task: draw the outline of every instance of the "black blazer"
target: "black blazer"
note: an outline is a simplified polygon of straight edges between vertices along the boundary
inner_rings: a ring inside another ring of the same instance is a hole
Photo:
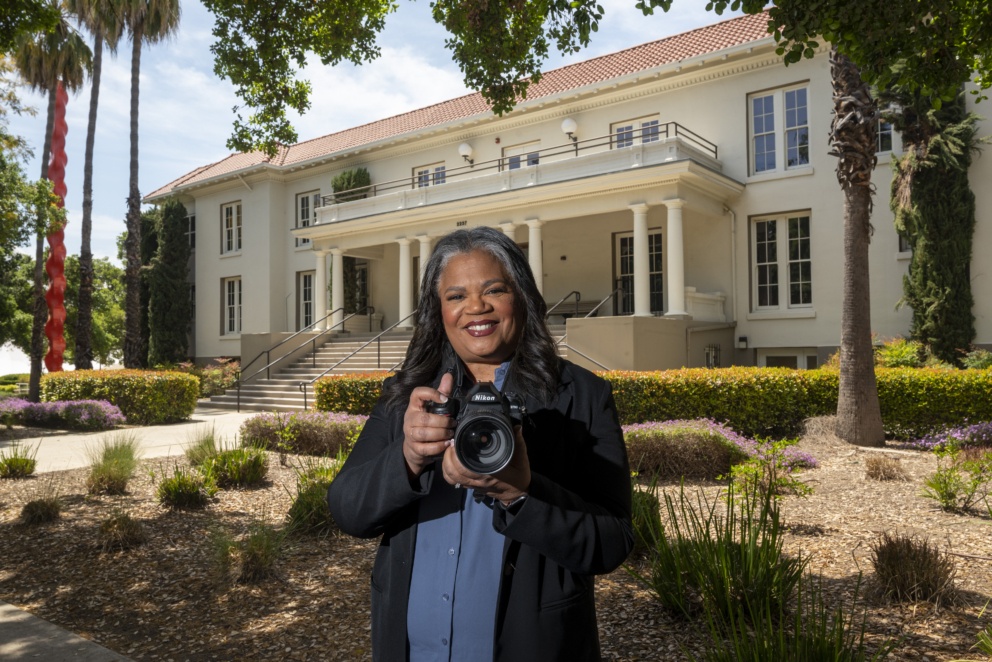
[[[493,509],[493,528],[504,535],[503,568],[495,628],[494,662],[594,661],[600,659],[592,576],[612,571],[624,561],[633,546],[630,475],[624,442],[609,384],[586,370],[563,361],[557,400],[553,407],[543,407],[523,393],[528,412],[523,429],[533,476],[528,496],[514,515],[498,506]],[[402,449],[404,408],[387,409],[380,399],[343,468],[327,492],[333,518],[344,532],[363,538],[382,536],[371,579],[373,660],[395,662],[408,659],[406,627],[411,568],[417,531],[418,500],[429,494],[432,480],[444,481],[433,468],[424,471],[417,486],[409,482]],[[514,390],[512,372],[504,391]]]

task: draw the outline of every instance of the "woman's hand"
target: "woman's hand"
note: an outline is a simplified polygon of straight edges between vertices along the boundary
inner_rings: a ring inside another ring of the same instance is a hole
[[[419,476],[427,466],[443,455],[449,447],[453,434],[455,422],[450,417],[426,412],[427,402],[445,402],[451,393],[454,378],[449,372],[442,376],[438,389],[427,387],[417,387],[411,393],[408,406],[404,416],[403,430],[404,434],[403,451],[410,477]]]
[[[526,495],[531,483],[531,473],[526,446],[520,426],[514,426],[515,438],[514,454],[510,462],[503,470],[493,475],[481,475],[470,471],[461,464],[453,446],[445,451],[442,466],[442,472],[445,479],[449,484],[473,489],[508,505],[520,497]]]

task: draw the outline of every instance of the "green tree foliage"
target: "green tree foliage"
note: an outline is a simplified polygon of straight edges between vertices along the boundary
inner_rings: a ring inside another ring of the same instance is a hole
[[[90,335],[92,362],[107,365],[121,360],[123,355],[124,317],[124,271],[106,258],[94,258],[92,264],[92,315]],[[66,272],[67,282],[65,302],[67,313],[65,337],[67,341],[66,358],[78,366],[79,358],[75,353],[79,308],[78,303],[81,280],[80,271],[80,259],[72,254],[66,258]]]
[[[59,19],[59,13],[57,9],[52,3],[41,0],[4,0],[4,6],[0,14],[0,54],[8,53],[14,50],[19,39],[28,34],[44,32],[54,28]]]
[[[975,197],[970,188],[968,172],[977,143],[977,116],[966,111],[963,93],[952,103],[935,110],[921,94],[895,95],[898,111],[891,116],[894,127],[902,133],[904,156],[894,162],[891,205],[895,215],[895,226],[900,235],[908,240],[912,251],[908,274],[904,278],[904,302],[913,309],[910,337],[929,348],[933,355],[945,362],[958,365],[975,336],[970,270],[975,219]]]
[[[149,297],[148,317],[149,321],[149,347],[148,360],[151,365],[174,364],[188,359],[188,337],[190,318],[190,308],[188,272],[189,245],[185,230],[187,211],[182,203],[172,200],[164,204],[158,236],[158,247],[147,274]]]

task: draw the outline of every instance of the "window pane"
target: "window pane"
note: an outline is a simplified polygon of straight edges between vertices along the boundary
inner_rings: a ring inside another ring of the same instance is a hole
[[[650,120],[652,121],[643,122],[641,125],[642,143],[647,143],[657,141],[659,140],[659,120]]]
[[[811,292],[812,271],[811,266],[811,249],[809,217],[795,217],[788,219],[789,243],[789,279],[790,305],[810,305],[812,301]]]

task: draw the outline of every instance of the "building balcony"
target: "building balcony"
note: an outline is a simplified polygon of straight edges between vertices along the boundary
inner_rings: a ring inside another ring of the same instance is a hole
[[[549,185],[564,184],[615,173],[630,172],[634,169],[688,161],[715,173],[723,172],[716,145],[681,125],[670,122],[654,127],[619,135],[610,135],[584,140],[577,140],[515,156],[507,156],[489,161],[474,163],[426,176],[414,176],[322,197],[316,216],[316,226],[331,224],[401,211],[484,197]],[[320,233],[319,228],[313,226],[305,234]]]

